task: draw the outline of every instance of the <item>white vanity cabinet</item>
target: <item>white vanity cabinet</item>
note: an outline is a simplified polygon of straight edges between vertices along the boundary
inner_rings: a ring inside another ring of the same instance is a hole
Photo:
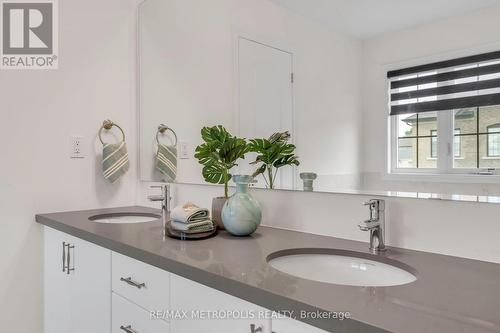
[[[328,332],[315,327],[293,319],[289,318],[280,318],[278,319],[273,319],[272,324],[272,329],[273,333],[326,333]]]
[[[44,229],[44,333],[191,333],[195,332],[212,333],[319,333],[326,332],[289,318],[272,319],[271,311],[233,296],[142,262],[45,226]]]
[[[111,285],[111,251],[45,226],[44,231],[44,333],[68,333],[109,332],[110,327],[111,299],[110,295]]]
[[[171,319],[171,333],[191,333],[195,332],[212,333],[271,333],[271,318],[268,310],[235,297],[187,279],[171,274],[171,301],[172,309],[184,311],[188,313],[188,318]],[[227,315],[232,316],[240,316],[240,318],[220,318]],[[212,311],[214,313],[206,313]]]

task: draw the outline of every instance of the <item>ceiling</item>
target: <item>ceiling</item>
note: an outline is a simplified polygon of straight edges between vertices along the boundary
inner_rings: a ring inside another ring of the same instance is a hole
[[[326,24],[331,28],[357,38],[365,40],[386,33],[420,25],[441,19],[455,16],[487,7],[500,4],[500,0],[270,0],[273,2],[311,19]]]

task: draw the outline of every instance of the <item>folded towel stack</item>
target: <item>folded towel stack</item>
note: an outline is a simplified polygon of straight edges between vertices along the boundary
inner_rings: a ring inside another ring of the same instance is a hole
[[[214,230],[214,224],[210,218],[208,209],[201,208],[196,205],[192,203],[187,203],[183,205],[175,207],[170,214],[171,220],[170,224],[173,229],[187,233],[191,233],[192,234],[196,233],[209,232]]]

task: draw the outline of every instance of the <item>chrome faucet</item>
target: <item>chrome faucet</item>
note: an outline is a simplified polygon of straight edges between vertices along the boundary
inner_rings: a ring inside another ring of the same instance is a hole
[[[363,231],[370,231],[370,252],[375,253],[382,252],[386,250],[384,241],[385,235],[385,201],[377,199],[372,199],[367,202],[363,205],[369,206],[370,212],[370,218],[357,226]]]
[[[170,209],[171,196],[170,193],[170,185],[168,184],[163,184],[165,185],[157,186],[151,186],[151,188],[160,188],[161,190],[161,194],[159,195],[150,195],[149,194],[148,199],[153,202],[161,202],[162,217],[163,229],[165,233],[167,223],[169,219]]]

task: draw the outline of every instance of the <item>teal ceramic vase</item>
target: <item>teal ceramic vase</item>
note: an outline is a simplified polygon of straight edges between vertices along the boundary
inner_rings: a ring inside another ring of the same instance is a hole
[[[232,177],[236,185],[236,193],[229,198],[224,205],[221,216],[225,229],[231,234],[237,236],[246,236],[252,234],[257,228],[260,225],[262,216],[260,205],[248,192],[248,188],[254,177],[247,175],[236,175]]]

